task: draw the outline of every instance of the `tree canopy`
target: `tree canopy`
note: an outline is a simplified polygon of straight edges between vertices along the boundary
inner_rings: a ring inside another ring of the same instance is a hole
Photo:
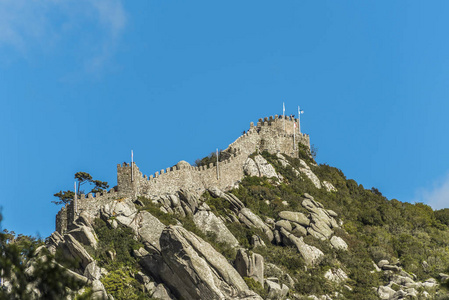
[[[0,289],[0,299],[36,299],[35,290],[39,291],[39,299],[64,299],[72,292],[67,289],[78,290],[81,286],[70,277],[63,267],[54,262],[53,257],[45,247],[40,247],[43,243],[43,241],[30,236],[20,235],[16,236],[14,232],[4,230],[0,232],[0,274],[2,274],[2,285]],[[0,213],[0,224],[2,217]]]
[[[87,183],[94,187],[88,192],[93,193],[100,193],[109,188],[108,182],[98,180],[94,180],[90,174],[86,172],[78,172],[73,176],[78,182],[78,189],[77,194],[79,195],[85,191],[81,191],[80,186]],[[65,191],[61,191],[53,195],[59,199],[51,202],[59,205],[69,203],[73,200],[75,196],[75,192],[70,190]]]

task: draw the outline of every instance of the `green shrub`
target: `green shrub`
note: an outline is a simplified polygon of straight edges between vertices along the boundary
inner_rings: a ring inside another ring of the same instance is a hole
[[[160,209],[161,205],[159,204],[155,204],[149,199],[145,197],[138,197],[138,201],[139,199],[144,205],[144,207],[139,207],[140,210],[143,210],[147,211],[154,216],[165,225],[174,225],[178,222],[176,222],[176,218],[171,214],[167,213],[165,213]]]
[[[435,217],[443,224],[449,226],[449,208],[445,208],[440,210],[435,211]]]
[[[141,284],[136,280],[130,276],[130,273],[122,269],[118,269],[109,272],[107,276],[102,278],[101,280],[108,294],[111,294],[115,299],[120,300],[132,300],[149,299],[146,295],[142,290]]]
[[[258,294],[264,299],[266,298],[268,294],[268,290],[266,286],[265,289],[261,284],[261,283],[257,281],[252,278],[247,277],[243,277],[243,278],[245,282],[251,290],[252,290]]]
[[[94,228],[99,240],[97,248],[94,255],[99,261],[100,265],[109,270],[113,270],[124,266],[133,267],[137,265],[135,258],[131,254],[133,250],[137,250],[144,245],[134,239],[134,234],[133,229],[120,225],[115,229],[109,227],[107,223],[101,219],[94,219]],[[117,253],[115,258],[113,261],[107,254],[108,250]]]
[[[292,274],[295,274],[302,271],[305,267],[305,263],[302,257],[298,252],[296,248],[292,247],[284,247],[267,244],[267,247],[258,247],[253,249],[254,252],[260,254],[264,257],[266,262],[275,264],[279,266],[283,267],[287,270]]]

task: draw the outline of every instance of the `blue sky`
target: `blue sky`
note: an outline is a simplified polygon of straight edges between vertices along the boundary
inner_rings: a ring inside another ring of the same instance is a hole
[[[185,160],[193,162],[218,148],[224,149],[258,118],[282,113],[282,101],[286,104],[287,114],[294,114],[298,104],[305,110],[302,120],[302,131],[310,134],[311,141],[318,149],[318,162],[335,166],[367,188],[376,187],[387,197],[410,202],[425,202],[436,208],[449,207],[449,169],[448,142],[449,80],[448,1],[394,1],[156,1],[80,0],[56,1],[0,0],[0,131],[2,138],[0,150],[0,204],[4,218],[2,227],[20,233],[47,236],[54,230],[55,215],[60,208],[51,203],[55,192],[72,188],[74,172],[87,171],[95,178],[116,185],[116,164],[130,160],[130,149],[134,150],[135,161],[146,175]]]

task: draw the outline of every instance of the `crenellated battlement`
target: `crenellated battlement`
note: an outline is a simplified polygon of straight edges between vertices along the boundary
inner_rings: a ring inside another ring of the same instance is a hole
[[[57,216],[56,226],[58,231],[63,232],[73,220],[75,214],[85,211],[91,214],[98,213],[98,207],[106,204],[115,199],[126,197],[134,198],[138,196],[157,197],[162,195],[175,193],[181,189],[194,191],[201,193],[211,187],[216,187],[222,190],[229,190],[237,186],[239,181],[244,177],[243,167],[250,154],[257,152],[268,151],[273,154],[278,153],[286,154],[293,157],[298,156],[298,142],[311,149],[309,135],[301,133],[298,120],[290,116],[275,115],[259,119],[255,126],[252,121],[248,129],[224,150],[232,155],[229,158],[220,162],[202,166],[192,166],[183,160],[174,166],[157,171],[149,176],[143,174],[135,163],[125,163],[117,165],[117,187],[106,193],[81,195],[77,202],[78,211],[74,212],[74,206],[70,203],[60,210]]]
[[[132,195],[139,195],[156,196],[162,194],[175,192],[181,188],[186,189],[190,188],[204,190],[208,187],[215,186],[225,189],[231,187],[243,177],[243,165],[249,155],[257,151],[268,151],[272,153],[283,153],[292,156],[297,156],[298,147],[293,144],[301,143],[310,148],[309,136],[300,132],[299,127],[293,125],[299,121],[293,117],[276,115],[260,119],[255,127],[252,121],[248,130],[227,147],[224,151],[233,154],[230,158],[217,164],[216,162],[203,166],[192,166],[185,162],[156,172],[150,175],[143,175],[136,165],[123,164],[117,166],[118,190],[124,193]]]
[[[116,188],[113,188],[108,191],[104,191],[103,193],[90,193],[86,194],[82,193],[77,198],[77,211],[75,211],[75,207],[73,202],[67,203],[58,213],[56,217],[56,229],[60,234],[66,231],[68,226],[76,219],[76,216],[83,212],[86,212],[90,215],[96,215],[98,212],[98,208],[105,204],[109,203],[113,200],[126,196],[116,190]]]

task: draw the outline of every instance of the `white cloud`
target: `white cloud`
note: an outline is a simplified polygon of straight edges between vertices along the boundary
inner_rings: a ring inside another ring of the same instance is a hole
[[[449,173],[443,178],[436,181],[430,188],[422,189],[418,190],[416,194],[417,196],[415,202],[421,202],[425,203],[429,205],[434,209],[449,208]]]
[[[8,48],[20,53],[23,57],[27,57],[31,54],[40,51],[44,53],[59,51],[64,45],[73,44],[72,50],[78,53],[87,69],[94,70],[101,67],[113,56],[126,24],[126,14],[120,0],[0,0],[0,49]]]

